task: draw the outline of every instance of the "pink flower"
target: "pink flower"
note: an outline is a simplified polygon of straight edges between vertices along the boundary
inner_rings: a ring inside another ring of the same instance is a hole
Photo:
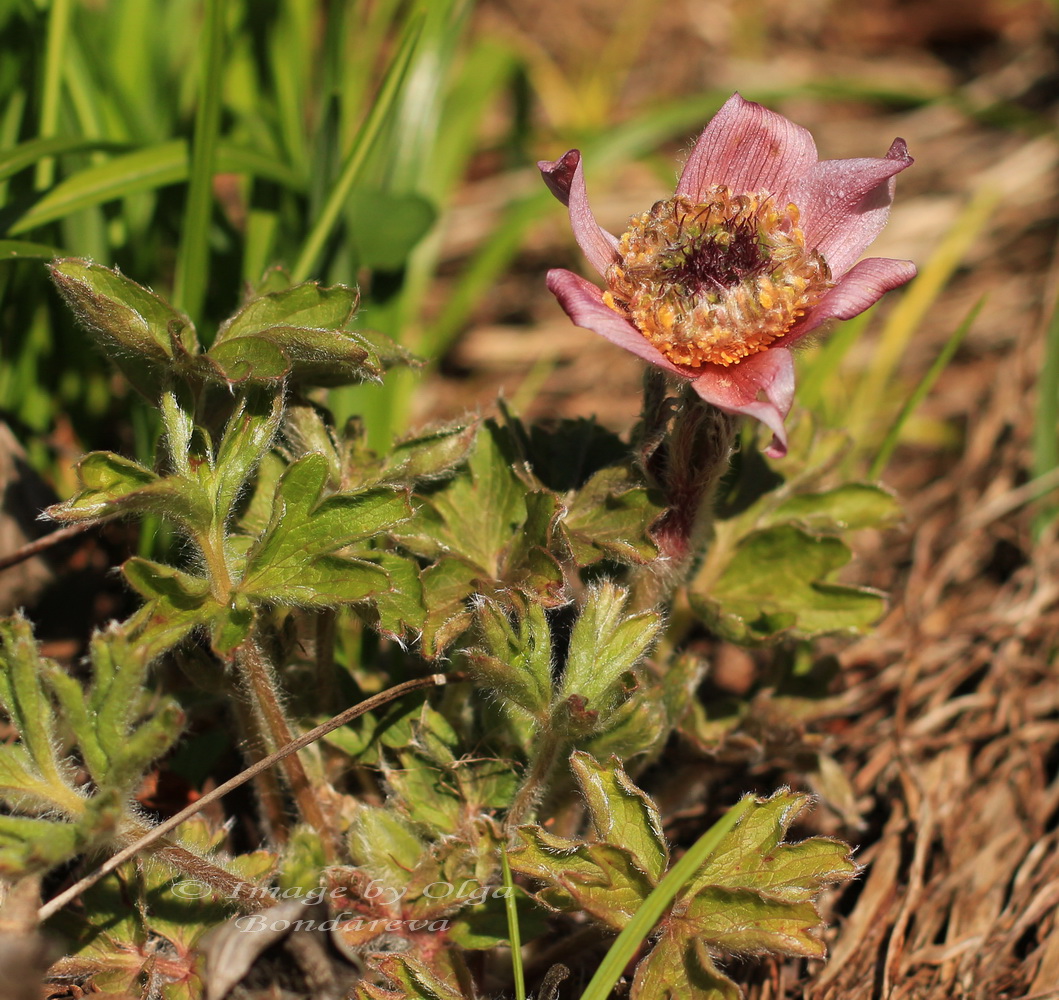
[[[912,262],[878,258],[858,259],[885,226],[898,173],[913,163],[903,139],[895,139],[885,157],[820,161],[810,132],[735,93],[708,124],[687,161],[673,197],[633,220],[620,240],[599,226],[588,205],[579,150],[572,150],[556,161],[537,164],[548,187],[568,207],[574,235],[586,257],[608,284],[605,291],[568,270],[552,269],[546,284],[575,324],[592,330],[674,376],[689,380],[700,397],[728,413],[749,415],[765,423],[774,435],[767,453],[775,458],[786,453],[784,421],[794,397],[794,369],[790,346],[829,319],[848,319],[864,311],[887,291],[908,282],[917,272]]]

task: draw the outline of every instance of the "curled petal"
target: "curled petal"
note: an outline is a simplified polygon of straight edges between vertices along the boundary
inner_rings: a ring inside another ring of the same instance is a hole
[[[849,319],[858,315],[876,302],[887,292],[911,280],[917,273],[916,266],[910,261],[881,258],[868,258],[856,264],[801,320],[796,327],[773,345],[789,345],[830,319]]]
[[[539,161],[537,165],[548,188],[568,208],[571,224],[576,240],[588,260],[601,276],[605,276],[608,267],[618,260],[618,239],[599,226],[590,208],[586,192],[580,152],[572,149],[555,161]]]
[[[895,188],[895,175],[914,163],[903,140],[896,138],[885,158],[869,158],[823,161],[814,166],[790,188],[788,195],[801,211],[801,225],[808,245],[818,250],[824,257],[836,279],[844,274],[878,235],[886,223]]]
[[[676,189],[676,195],[684,195],[697,202],[702,201],[704,192],[712,185],[726,184],[735,194],[750,192],[769,192],[781,200],[793,182],[818,162],[815,141],[809,132],[780,115],[734,94],[720,109],[700,136],[685,166]]]
[[[674,364],[664,357],[643,335],[638,329],[602,301],[602,294],[599,288],[574,273],[561,269],[553,269],[548,272],[546,283],[572,321],[577,325],[595,332],[644,360],[673,374],[687,378],[687,370]]]
[[[773,438],[765,453],[771,457],[782,457],[787,452],[787,441],[784,420],[793,402],[795,383],[793,358],[789,350],[782,347],[772,347],[729,367],[710,365],[692,383],[694,390],[706,401],[729,413],[748,415],[764,423],[773,433]]]

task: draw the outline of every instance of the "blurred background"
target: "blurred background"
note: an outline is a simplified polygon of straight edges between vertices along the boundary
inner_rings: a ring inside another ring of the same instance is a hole
[[[165,0],[0,0],[0,404],[7,485],[0,529],[4,553],[34,534],[41,495],[72,492],[72,464],[85,449],[111,448],[150,462],[159,425],[79,332],[51,289],[42,263],[54,255],[85,256],[120,269],[185,308],[207,338],[268,269],[361,286],[363,322],[400,340],[428,362],[422,371],[329,395],[338,418],[360,414],[376,447],[413,428],[494,407],[498,392],[528,419],[590,415],[625,431],[639,410],[640,362],[571,324],[543,286],[548,267],[584,269],[563,209],[543,187],[533,163],[581,148],[595,214],[613,232],[670,191],[697,132],[734,89],[811,129],[823,158],[882,156],[895,136],[905,137],[917,164],[901,176],[891,222],[871,254],[915,259],[921,277],[864,316],[830,331],[801,353],[793,462],[811,427],[847,440],[835,472],[885,481],[907,505],[903,528],[864,537],[851,577],[893,593],[891,611],[872,638],[834,648],[841,667],[830,708],[802,735],[825,743],[836,769],[821,792],[859,833],[866,878],[834,900],[830,964],[765,966],[754,989],[759,997],[1059,997],[1059,833],[1059,596],[1054,491],[1059,485],[1059,323],[1056,319],[1059,111],[1056,4],[1036,0],[636,0]],[[32,602],[51,576],[81,574],[84,615],[52,605],[40,611],[55,654],[79,649],[90,623],[117,613],[126,597],[104,571],[131,550],[166,546],[166,535],[120,527],[3,579],[6,606]],[[712,682],[738,695],[757,691],[762,659],[720,644]]]

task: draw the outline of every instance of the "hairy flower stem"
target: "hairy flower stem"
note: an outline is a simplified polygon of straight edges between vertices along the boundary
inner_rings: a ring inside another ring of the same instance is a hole
[[[289,822],[284,795],[275,771],[269,770],[255,776],[254,787],[260,809],[260,816],[266,837],[277,845],[283,845],[289,838]],[[243,746],[247,748],[247,758],[261,759],[269,753],[266,747],[268,740],[263,732],[260,718],[246,699],[234,698],[231,703],[231,708],[235,716]]]
[[[282,708],[272,669],[258,643],[251,638],[240,648],[237,661],[255,710],[262,722],[270,743],[266,750],[271,752],[293,741],[293,735]],[[325,816],[303,765],[296,754],[283,759],[282,764],[287,781],[302,817],[319,835],[325,855],[329,861],[334,861],[337,856],[336,838]]]
[[[630,610],[644,610],[665,601],[687,578],[713,524],[716,488],[729,465],[735,440],[737,418],[704,401],[687,385],[676,400],[660,397],[657,385],[645,385],[644,414],[641,424],[640,461],[647,476],[664,493],[667,509],[653,531],[660,558],[632,570]],[[676,409],[668,434],[659,434],[668,416],[667,406]]]
[[[506,840],[509,844],[513,843],[517,828],[530,819],[544,792],[552,772],[569,745],[569,740],[552,722],[542,729],[529,768],[506,815],[504,827]]]

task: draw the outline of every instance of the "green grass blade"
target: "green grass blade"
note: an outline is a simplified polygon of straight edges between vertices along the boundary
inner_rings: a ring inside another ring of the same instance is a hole
[[[500,854],[503,882],[506,889],[505,904],[509,941],[512,959],[512,971],[516,1000],[526,1000],[526,994],[524,972],[522,961],[520,929],[518,921],[517,904],[514,884],[506,849],[501,847]]]
[[[821,410],[828,401],[828,391],[843,361],[864,332],[873,310],[869,310],[856,317],[840,324],[828,336],[827,340],[811,357],[799,359],[806,369],[805,374],[798,381],[797,397],[802,406],[813,411]]]
[[[643,903],[612,945],[581,996],[581,1000],[607,1000],[613,987],[643,941],[648,937],[671,903],[755,801],[752,796],[745,796],[702,836],[669,871]]]
[[[305,110],[311,90],[312,69],[315,56],[313,35],[315,18],[321,14],[318,5],[300,0],[288,0],[279,6],[276,25],[270,40],[270,63],[274,93],[274,105],[281,141],[289,162],[300,172],[304,173],[311,169],[305,134]],[[329,10],[326,15],[329,20],[337,15]]]
[[[52,259],[56,257],[65,255],[65,251],[55,246],[27,241],[11,240],[0,240],[0,260],[35,259]]]
[[[43,77],[39,134],[43,139],[57,135],[60,113],[65,53],[72,11],[72,0],[52,0],[48,16],[48,26]],[[44,189],[51,186],[54,175],[54,160],[46,157],[38,164],[36,176],[37,189]]]
[[[869,470],[869,479],[876,479],[882,474],[899,440],[901,431],[906,421],[922,402],[953,357],[973,324],[985,301],[984,295],[978,301],[948,339],[936,359],[910,395],[889,430]],[[1054,418],[1053,420],[1053,440],[1054,438]]]
[[[63,181],[37,202],[8,228],[9,235],[18,235],[87,207],[118,199],[124,196],[182,182],[189,177],[187,149],[184,140],[174,140],[114,158],[103,164],[86,168]],[[216,169],[221,172],[245,173],[265,177],[296,189],[303,187],[302,181],[285,165],[263,154],[221,144],[217,149]]]
[[[1045,335],[1045,355],[1038,383],[1038,391],[1033,440],[1034,476],[1040,477],[1059,467],[1059,295],[1057,297]],[[1035,537],[1054,519],[1059,508],[1053,503],[1041,508],[1033,521]]]
[[[893,376],[910,341],[929,308],[933,304],[988,220],[1002,194],[991,185],[978,190],[914,282],[909,287],[889,315],[870,366],[864,376],[856,394],[856,407],[851,414],[850,429],[855,440],[860,440],[875,421]]]
[[[304,244],[292,271],[292,281],[296,283],[307,280],[319,264],[325,245],[340,217],[346,202],[362,170],[370,151],[399,95],[409,69],[423,23],[420,17],[411,22],[401,45],[393,59],[377,99],[359,132],[330,195]]]
[[[82,208],[115,199],[130,193],[177,183],[187,178],[187,150],[184,140],[174,140],[115,158],[102,165],[86,168],[60,183],[34,205],[9,228],[9,234],[16,235],[61,218]]]
[[[0,180],[13,176],[22,170],[47,158],[68,153],[99,151],[119,152],[130,148],[128,143],[110,142],[78,137],[79,138],[54,138],[29,140],[16,146],[0,155]]]
[[[205,70],[199,82],[199,94],[191,159],[189,185],[181,240],[176,263],[174,283],[174,303],[194,319],[200,318],[208,281],[209,234],[213,202],[212,188],[221,113],[225,17],[225,0],[205,0]]]

